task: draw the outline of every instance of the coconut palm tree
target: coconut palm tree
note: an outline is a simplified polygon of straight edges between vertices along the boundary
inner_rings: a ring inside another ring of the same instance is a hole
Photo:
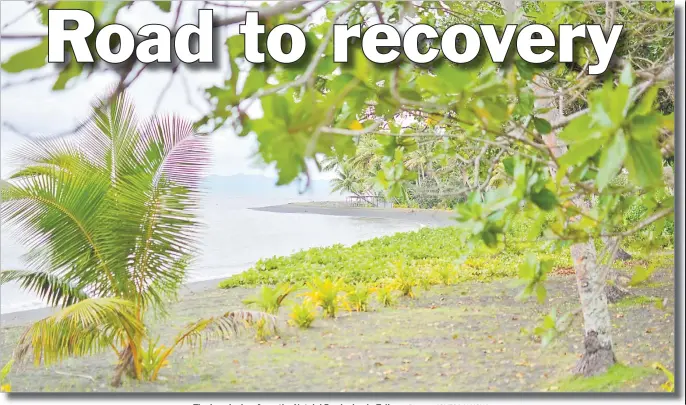
[[[113,350],[119,359],[112,384],[119,385],[123,373],[142,380],[142,342],[148,336],[144,322],[145,314],[164,315],[168,298],[173,298],[186,276],[188,264],[193,256],[200,228],[196,215],[201,195],[200,182],[209,157],[204,138],[194,135],[192,124],[176,117],[155,117],[143,123],[139,122],[130,99],[122,94],[94,106],[92,118],[79,134],[74,137],[32,141],[15,153],[20,168],[2,188],[2,218],[9,223],[18,239],[30,249],[25,259],[28,270],[9,270],[0,272],[0,283],[17,282],[26,290],[36,293],[59,311],[29,327],[21,337],[13,357],[18,362],[32,357],[36,364],[50,364],[68,357]],[[175,347],[209,337],[220,337],[237,331],[244,321],[270,316],[255,312],[233,311],[217,317],[199,320],[181,331],[166,351],[162,351],[149,377],[153,381]]]
[[[331,180],[331,193],[337,192],[341,193],[348,192],[358,196],[363,195],[367,190],[367,188],[364,181],[350,164],[343,162],[336,167],[336,177]]]

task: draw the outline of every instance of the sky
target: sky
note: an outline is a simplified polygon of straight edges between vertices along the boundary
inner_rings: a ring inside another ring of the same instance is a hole
[[[0,120],[19,131],[13,131],[3,124],[0,139],[0,155],[1,175],[4,179],[16,169],[8,157],[13,149],[26,140],[25,133],[34,136],[47,136],[74,128],[87,116],[92,100],[116,84],[118,78],[112,73],[105,72],[86,78],[73,79],[66,90],[56,92],[50,91],[56,77],[25,83],[29,79],[48,75],[54,69],[49,65],[43,68],[18,74],[0,73],[1,86],[11,85],[1,90],[0,105]],[[197,109],[209,108],[203,97],[203,88],[222,83],[227,78],[228,66],[226,52],[221,52],[223,57],[218,67],[199,69],[180,69],[186,80],[177,73],[174,80],[168,85],[172,71],[165,69],[145,70],[128,90],[135,103],[139,116],[144,118],[153,114],[164,87],[169,86],[159,106],[158,113],[175,113],[193,120],[201,116]],[[257,174],[276,177],[275,170],[256,163],[254,152],[258,145],[253,137],[240,138],[229,130],[220,130],[212,135],[213,164],[210,175]],[[17,20],[29,7],[27,2],[19,1],[1,1],[0,6],[0,24],[3,33],[21,34],[46,32],[46,28],[39,23],[36,14],[30,13]],[[163,13],[151,2],[137,2],[133,7],[121,11],[117,21],[136,31],[143,25],[156,23],[172,26],[173,13]],[[38,40],[0,40],[0,60],[4,61],[18,51],[34,46]],[[184,2],[178,25],[188,23],[197,24],[197,9],[202,2]],[[233,9],[217,8],[214,15],[229,15],[242,11]],[[315,168],[311,173],[315,179],[330,178],[331,174],[316,173]],[[238,24],[227,28],[231,35],[238,34]]]

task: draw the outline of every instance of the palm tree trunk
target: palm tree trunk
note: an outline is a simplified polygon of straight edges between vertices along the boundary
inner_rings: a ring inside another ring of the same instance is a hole
[[[115,374],[111,380],[111,384],[113,387],[117,387],[121,386],[122,382],[122,378],[125,373],[131,377],[132,371],[135,376],[135,371],[133,371],[133,359],[132,352],[129,345],[125,349],[123,349],[119,356],[119,362],[115,370]]]
[[[114,387],[120,387],[122,382],[122,378],[125,373],[128,377],[136,379],[141,379],[140,364],[136,364],[137,358],[137,353],[133,342],[129,342],[125,349],[123,349],[119,356],[119,361],[115,371],[111,384]]]

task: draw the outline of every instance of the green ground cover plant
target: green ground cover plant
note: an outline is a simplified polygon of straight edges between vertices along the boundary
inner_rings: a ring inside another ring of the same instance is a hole
[[[425,228],[412,232],[406,232],[359,242],[351,246],[336,245],[320,248],[313,248],[301,251],[290,256],[281,256],[260,260],[249,270],[220,282],[221,289],[240,286],[273,285],[286,282],[301,285],[316,277],[339,277],[348,284],[365,283],[377,284],[395,278],[398,274],[394,262],[403,261],[408,272],[417,268],[429,273],[433,271],[445,274],[454,273],[455,281],[487,281],[498,278],[515,276],[519,265],[524,258],[523,247],[512,244],[506,250],[491,250],[483,246],[475,253],[471,253],[467,258],[463,257],[468,252],[464,249],[459,228]],[[567,252],[549,253],[542,251],[540,257],[551,257],[559,267],[571,266]]]

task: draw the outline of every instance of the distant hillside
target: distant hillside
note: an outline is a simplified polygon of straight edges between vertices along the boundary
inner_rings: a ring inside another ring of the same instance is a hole
[[[206,178],[205,183],[205,187],[212,192],[227,194],[234,196],[281,195],[297,195],[300,188],[305,186],[296,183],[284,186],[276,186],[277,179],[259,175],[238,174],[229,176],[211,175]],[[329,195],[330,191],[329,180],[313,180],[308,190],[304,195],[323,196]]]
[[[285,186],[276,186],[276,179],[258,175],[253,175],[240,174],[229,176],[211,175],[205,178],[204,187],[207,191],[213,194],[220,194],[237,197],[252,196],[274,196],[293,197],[299,195],[300,187],[305,187],[296,183]],[[310,188],[302,195],[323,198],[330,195],[330,186],[328,180],[313,180],[310,185]],[[0,180],[0,187],[5,187],[8,183],[4,180]]]

